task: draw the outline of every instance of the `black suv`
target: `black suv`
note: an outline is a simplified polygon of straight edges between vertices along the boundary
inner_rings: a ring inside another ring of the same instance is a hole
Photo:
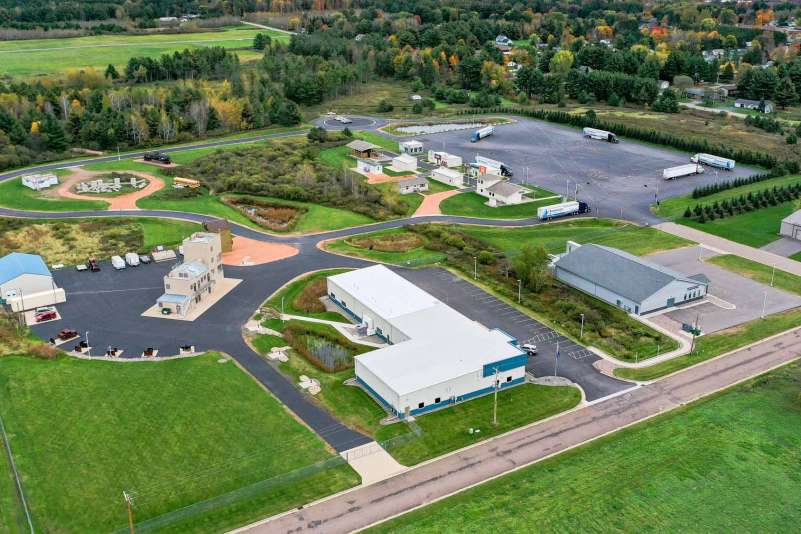
[[[160,152],[146,152],[143,156],[144,161],[153,161],[165,164],[171,164],[171,157],[167,154]]]

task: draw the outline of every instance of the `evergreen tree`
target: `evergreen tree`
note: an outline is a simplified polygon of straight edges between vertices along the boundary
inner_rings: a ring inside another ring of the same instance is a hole
[[[798,103],[799,99],[795,86],[789,76],[785,76],[780,82],[775,92],[774,98],[777,104],[783,109]]]
[[[40,130],[45,140],[46,147],[51,151],[60,152],[65,150],[68,146],[68,142],[62,125],[51,115],[47,114],[43,122]]]
[[[108,65],[105,71],[105,78],[112,79],[110,80],[115,80],[119,78],[120,76],[117,70],[113,64],[108,64]]]

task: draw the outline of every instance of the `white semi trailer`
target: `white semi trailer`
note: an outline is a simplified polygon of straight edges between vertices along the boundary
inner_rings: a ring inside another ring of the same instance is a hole
[[[721,157],[705,153],[697,153],[689,159],[694,163],[699,163],[726,170],[733,170],[736,164],[735,160]]]
[[[664,169],[663,172],[663,178],[666,180],[670,180],[696,174],[702,174],[704,171],[703,167],[697,163],[690,164],[686,164]]]
[[[587,137],[592,139],[601,140],[613,143],[618,143],[618,140],[614,133],[598,129],[587,127],[583,128],[583,133],[584,137]]]
[[[537,213],[537,217],[541,220],[547,220],[552,218],[577,214],[589,213],[591,211],[589,206],[587,203],[580,201],[569,201],[538,208]]]
[[[480,140],[493,134],[495,130],[494,127],[490,125],[479,129],[474,131],[471,136],[471,142],[476,142]]]

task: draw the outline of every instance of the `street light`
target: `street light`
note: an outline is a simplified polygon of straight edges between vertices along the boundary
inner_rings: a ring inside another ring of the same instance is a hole
[[[518,303],[521,303],[522,291],[522,280],[520,279],[517,280],[518,284]]]
[[[474,279],[477,279],[477,257],[473,257],[474,261]]]
[[[770,286],[773,287],[774,285],[775,274],[776,266],[777,265],[773,264],[772,271],[771,281]]]
[[[85,334],[85,339],[87,346],[87,356],[91,357],[91,348],[89,342],[89,331],[86,331]]]
[[[767,293],[766,290],[763,294],[763,304],[762,309],[761,318],[764,318],[766,313],[766,307]]]
[[[583,336],[584,324],[585,315],[583,313],[581,314],[580,315],[581,319],[580,336],[580,340]]]

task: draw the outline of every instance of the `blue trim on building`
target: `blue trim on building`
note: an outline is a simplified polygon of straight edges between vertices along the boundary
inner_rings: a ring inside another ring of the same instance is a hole
[[[523,353],[495,362],[490,363],[483,365],[483,377],[488,377],[492,375],[497,371],[502,372],[508,371],[516,368],[525,366],[527,362],[527,355]]]
[[[447,399],[438,403],[425,406],[421,408],[410,410],[410,415],[414,416],[426,413],[427,412],[447,405],[465,401],[490,393],[494,391],[494,386],[489,386],[489,387],[474,391],[455,398],[455,400]],[[501,383],[500,388],[501,390],[521,384],[525,381],[525,376],[508,382]],[[400,417],[403,418],[403,414],[396,414]]]
[[[400,415],[402,418],[402,414],[400,414],[379,394],[370,386],[359,377],[357,375],[356,378],[357,382],[368,391],[371,396],[381,404],[390,412],[396,415]]]
[[[328,298],[344,311],[352,318],[357,321],[360,322],[363,320],[353,312],[331,294],[329,293]]]
[[[517,346],[519,342],[517,338],[506,331],[500,328],[495,327],[491,330],[500,332],[509,338],[510,342],[513,346]]]

